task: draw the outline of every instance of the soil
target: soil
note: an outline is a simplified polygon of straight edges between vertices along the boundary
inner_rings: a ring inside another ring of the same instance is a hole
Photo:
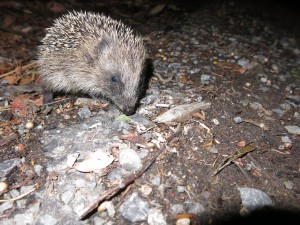
[[[169,123],[153,123],[156,117],[170,108],[157,107],[153,104],[142,104],[136,112],[154,124],[149,131],[159,133],[165,140],[172,134],[170,141],[162,143],[163,149],[153,148],[143,161],[144,166],[159,151],[163,151],[150,168],[127,189],[115,196],[112,200],[118,213],[108,220],[113,224],[149,224],[145,221],[133,223],[123,217],[119,212],[119,207],[131,193],[138,192],[151,203],[160,205],[167,224],[175,224],[181,217],[191,219],[192,224],[217,224],[243,215],[244,209],[238,187],[254,188],[265,192],[272,200],[273,209],[282,214],[282,218],[293,219],[300,211],[299,199],[300,195],[300,134],[290,134],[285,126],[300,126],[299,108],[300,96],[300,28],[298,11],[293,3],[262,1],[202,1],[169,1],[165,2],[145,1],[70,1],[64,2],[14,1],[0,3],[1,10],[0,69],[1,75],[28,64],[36,58],[36,48],[53,20],[67,11],[75,9],[90,10],[103,12],[130,25],[144,36],[153,70],[146,96],[153,95],[158,91],[157,102],[172,107],[202,100],[212,104],[209,108]],[[21,92],[19,82],[6,85],[2,81],[0,92],[1,106],[0,163],[6,160],[20,158],[23,164],[10,172],[5,181],[11,187],[32,184],[38,184],[40,190],[46,189],[50,174],[46,168],[40,175],[35,175],[24,185],[24,180],[29,177],[27,170],[32,170],[33,165],[41,165],[45,168],[49,167],[50,158],[46,155],[45,138],[46,133],[61,128],[70,128],[87,122],[77,115],[82,107],[73,104],[79,96],[56,94],[55,103],[50,105],[51,110],[47,111],[47,106],[38,103],[42,96],[37,67],[14,75],[19,78],[23,76],[35,77],[29,84],[32,91]],[[200,202],[206,213],[195,214],[173,210],[172,205],[181,204],[187,201]],[[229,156],[248,147],[254,147],[252,151],[236,159],[215,175],[216,168]],[[89,107],[92,117],[108,115],[112,121],[117,109],[111,104],[103,109]],[[13,208],[7,213],[0,214],[0,223],[2,224],[24,210],[37,200],[27,195],[28,200],[25,209]],[[150,184],[149,178],[159,176],[164,189],[163,195],[158,187]],[[29,121],[33,121],[35,128],[20,132]],[[93,224],[97,212],[89,216],[83,223]],[[135,150],[139,150],[136,141],[123,140]],[[145,185],[150,185],[152,192],[148,195],[140,190]],[[132,125],[129,134],[137,135],[137,128]],[[26,100],[26,107],[16,106],[17,102],[21,103]],[[186,188],[184,192],[177,192],[180,185]],[[114,166],[108,168],[108,172],[119,165],[115,162]],[[112,186],[104,176],[107,188]],[[292,188],[287,187],[287,182],[292,182]],[[283,141],[281,137],[288,137],[289,141]],[[125,133],[119,132],[116,136],[121,137]],[[239,219],[230,222],[238,224]],[[208,75],[208,80],[204,80],[204,75]],[[240,117],[244,122],[236,122]],[[65,221],[56,224],[66,224]]]

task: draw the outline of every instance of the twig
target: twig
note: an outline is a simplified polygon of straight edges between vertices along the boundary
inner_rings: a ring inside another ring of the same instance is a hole
[[[8,72],[0,75],[0,79],[1,78],[8,76],[17,72],[20,71],[27,69],[35,65],[36,63],[37,62],[32,62],[28,64],[20,67],[17,66],[14,70]]]
[[[266,131],[270,130],[268,129],[270,128],[263,123],[258,122],[251,119],[244,119],[243,122],[249,123],[261,128]]]
[[[26,185],[26,184],[34,178],[34,175],[30,175],[30,176],[25,179],[25,180],[20,183],[10,187],[11,191],[13,189],[16,189]]]
[[[173,77],[173,76],[166,79],[162,78],[162,76],[158,73],[153,73],[153,75],[154,75],[163,83],[167,83],[171,81],[172,81]]]
[[[241,171],[249,182],[251,183],[253,181],[251,179],[243,168],[237,161],[233,161],[233,162]]]
[[[84,218],[96,208],[98,207],[98,205],[104,201],[109,199],[114,196],[121,190],[125,188],[129,185],[133,183],[133,182],[144,174],[155,161],[157,158],[162,152],[163,151],[158,151],[158,153],[152,158],[148,164],[143,167],[140,171],[135,174],[134,174],[129,178],[125,180],[123,180],[120,184],[115,186],[108,190],[103,192],[101,196],[92,203],[79,212],[79,218],[82,219]]]
[[[13,141],[13,140],[18,138],[18,135],[15,133],[12,134],[6,137],[1,139],[0,142],[0,146],[3,146],[11,141]]]
[[[254,162],[257,168],[258,167],[266,177],[270,179],[271,177],[267,172],[264,168],[263,170],[263,168],[256,159],[254,159],[252,155],[250,154],[252,153],[248,153],[247,156],[252,162],[253,160],[253,164]]]
[[[249,144],[247,145],[241,149],[240,149],[231,155],[225,158],[221,164],[218,167],[213,174],[214,175],[218,174],[221,170],[227,166],[232,162],[233,162],[237,159],[250,152],[254,150],[255,148],[255,147]]]
[[[1,198],[0,203],[5,202],[15,201],[20,199],[26,196],[27,195],[28,195],[37,189],[36,188],[35,186],[33,189],[29,191],[14,198],[10,199],[4,199],[2,200]]]
[[[49,106],[54,105],[61,102],[66,102],[73,99],[71,98],[73,97],[69,97],[69,98],[60,99],[49,103],[44,104],[43,106],[46,107],[44,106]]]

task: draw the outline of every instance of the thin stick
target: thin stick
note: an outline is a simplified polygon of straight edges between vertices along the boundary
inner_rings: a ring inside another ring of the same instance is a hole
[[[251,179],[243,168],[237,161],[233,161],[233,162],[241,171],[249,182],[252,183],[252,180]]]
[[[109,199],[114,196],[121,190],[125,188],[129,185],[133,183],[133,182],[144,174],[155,161],[157,158],[162,152],[163,151],[159,151],[150,161],[149,163],[142,168],[142,170],[141,170],[135,174],[134,174],[129,178],[125,180],[124,180],[119,184],[106,191],[103,192],[101,196],[92,203],[79,212],[79,218],[82,219],[88,215],[90,213],[96,208],[98,207],[98,205],[104,201]]]
[[[20,70],[24,70],[29,68],[36,64],[36,62],[32,62],[26,65],[22,66],[21,65],[21,69],[18,67],[17,67],[13,70],[6,73],[0,75],[0,78],[2,78],[10,75],[15,73]]]
[[[5,202],[15,201],[20,199],[28,195],[37,189],[36,188],[35,186],[33,189],[29,191],[14,198],[10,199],[2,199],[1,198],[0,203]]]

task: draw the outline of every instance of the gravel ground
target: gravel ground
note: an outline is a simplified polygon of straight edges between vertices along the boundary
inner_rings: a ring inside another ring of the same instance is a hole
[[[175,1],[164,4],[150,1],[87,3],[73,1],[63,4],[56,2],[30,4],[30,2],[16,2],[0,5],[3,9],[0,48],[1,71],[17,62],[24,65],[34,59],[36,46],[53,19],[65,10],[78,9],[102,11],[122,20],[143,34],[153,70],[146,94],[141,100],[141,104],[134,116],[126,117],[112,104],[77,96],[70,98],[58,95],[54,104],[40,106],[37,102],[42,94],[38,79],[27,85],[10,85],[5,78],[1,80],[0,99],[1,107],[0,172],[0,224],[98,224],[146,224],[153,225],[176,224],[265,224],[272,221],[283,224],[296,224],[300,219],[299,195],[300,189],[299,139],[300,135],[300,76],[299,19],[292,4],[270,4],[266,1],[249,4],[236,1],[216,1],[196,4],[188,1],[184,5]],[[24,68],[23,75],[39,73],[35,68],[26,72]],[[90,213],[80,219],[89,208]]]

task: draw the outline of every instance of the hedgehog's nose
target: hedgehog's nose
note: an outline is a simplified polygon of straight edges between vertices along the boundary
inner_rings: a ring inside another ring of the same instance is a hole
[[[136,110],[135,107],[131,107],[133,108],[125,108],[123,111],[124,114],[128,116],[133,115],[134,114]]]

